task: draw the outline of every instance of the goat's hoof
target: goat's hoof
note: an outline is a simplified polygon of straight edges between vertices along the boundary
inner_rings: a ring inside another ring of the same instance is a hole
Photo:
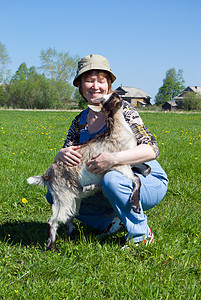
[[[59,252],[58,248],[56,247],[56,243],[51,243],[47,245],[46,248],[47,251],[52,250],[52,249],[56,251],[57,252]]]
[[[59,252],[59,249],[56,247],[46,247],[47,252],[48,251],[53,249],[54,250],[57,252]]]
[[[52,248],[58,253],[59,251],[60,250],[56,247]]]

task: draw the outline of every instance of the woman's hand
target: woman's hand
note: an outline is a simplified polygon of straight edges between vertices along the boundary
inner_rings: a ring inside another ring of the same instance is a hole
[[[55,162],[56,160],[60,160],[68,166],[71,167],[78,165],[81,161],[82,156],[77,150],[81,148],[81,146],[69,146],[71,147],[63,148],[58,152],[58,153],[55,158]]]
[[[106,171],[112,167],[113,167],[115,163],[114,162],[115,153],[102,152],[95,156],[93,156],[91,160],[87,162],[88,170],[89,171],[95,174],[100,174]]]

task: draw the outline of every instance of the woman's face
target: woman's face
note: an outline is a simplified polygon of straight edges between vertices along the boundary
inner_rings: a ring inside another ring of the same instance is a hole
[[[81,85],[82,93],[85,98],[88,102],[90,104],[94,103],[97,99],[102,97],[107,94],[108,94],[108,83],[107,78],[102,75],[98,73],[100,72],[95,70],[86,75],[84,73],[81,79]]]

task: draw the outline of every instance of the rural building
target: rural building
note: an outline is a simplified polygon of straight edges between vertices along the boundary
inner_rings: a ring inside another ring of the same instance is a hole
[[[150,101],[151,97],[143,91],[140,89],[132,87],[120,86],[114,91],[117,93],[121,96],[123,100],[125,100],[133,105],[133,107],[144,106],[150,105]]]
[[[175,101],[179,108],[180,107],[181,107],[183,103],[183,99],[185,96],[187,92],[191,92],[200,94],[201,97],[201,87],[197,86],[189,86],[183,90],[182,93],[175,97],[174,98]]]
[[[178,109],[178,105],[173,101],[169,101],[165,102],[162,106],[162,110],[174,111]]]

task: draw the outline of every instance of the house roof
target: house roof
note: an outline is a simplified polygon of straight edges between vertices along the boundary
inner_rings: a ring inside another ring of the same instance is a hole
[[[193,92],[199,93],[201,96],[201,87],[199,86],[189,86],[185,88],[182,92],[182,93],[175,97],[173,98],[176,100],[183,99],[183,97],[184,93],[189,91],[190,90]]]
[[[142,90],[137,88],[124,86],[121,86],[117,88],[118,89],[116,90],[121,89],[125,92],[125,97],[138,98],[152,98],[149,95]]]
[[[165,102],[162,106],[163,106],[167,103],[171,105],[173,107],[177,107],[178,105],[173,101],[169,101]]]
[[[201,87],[199,86],[189,86],[190,89],[192,89],[192,91],[196,92],[201,94]]]

